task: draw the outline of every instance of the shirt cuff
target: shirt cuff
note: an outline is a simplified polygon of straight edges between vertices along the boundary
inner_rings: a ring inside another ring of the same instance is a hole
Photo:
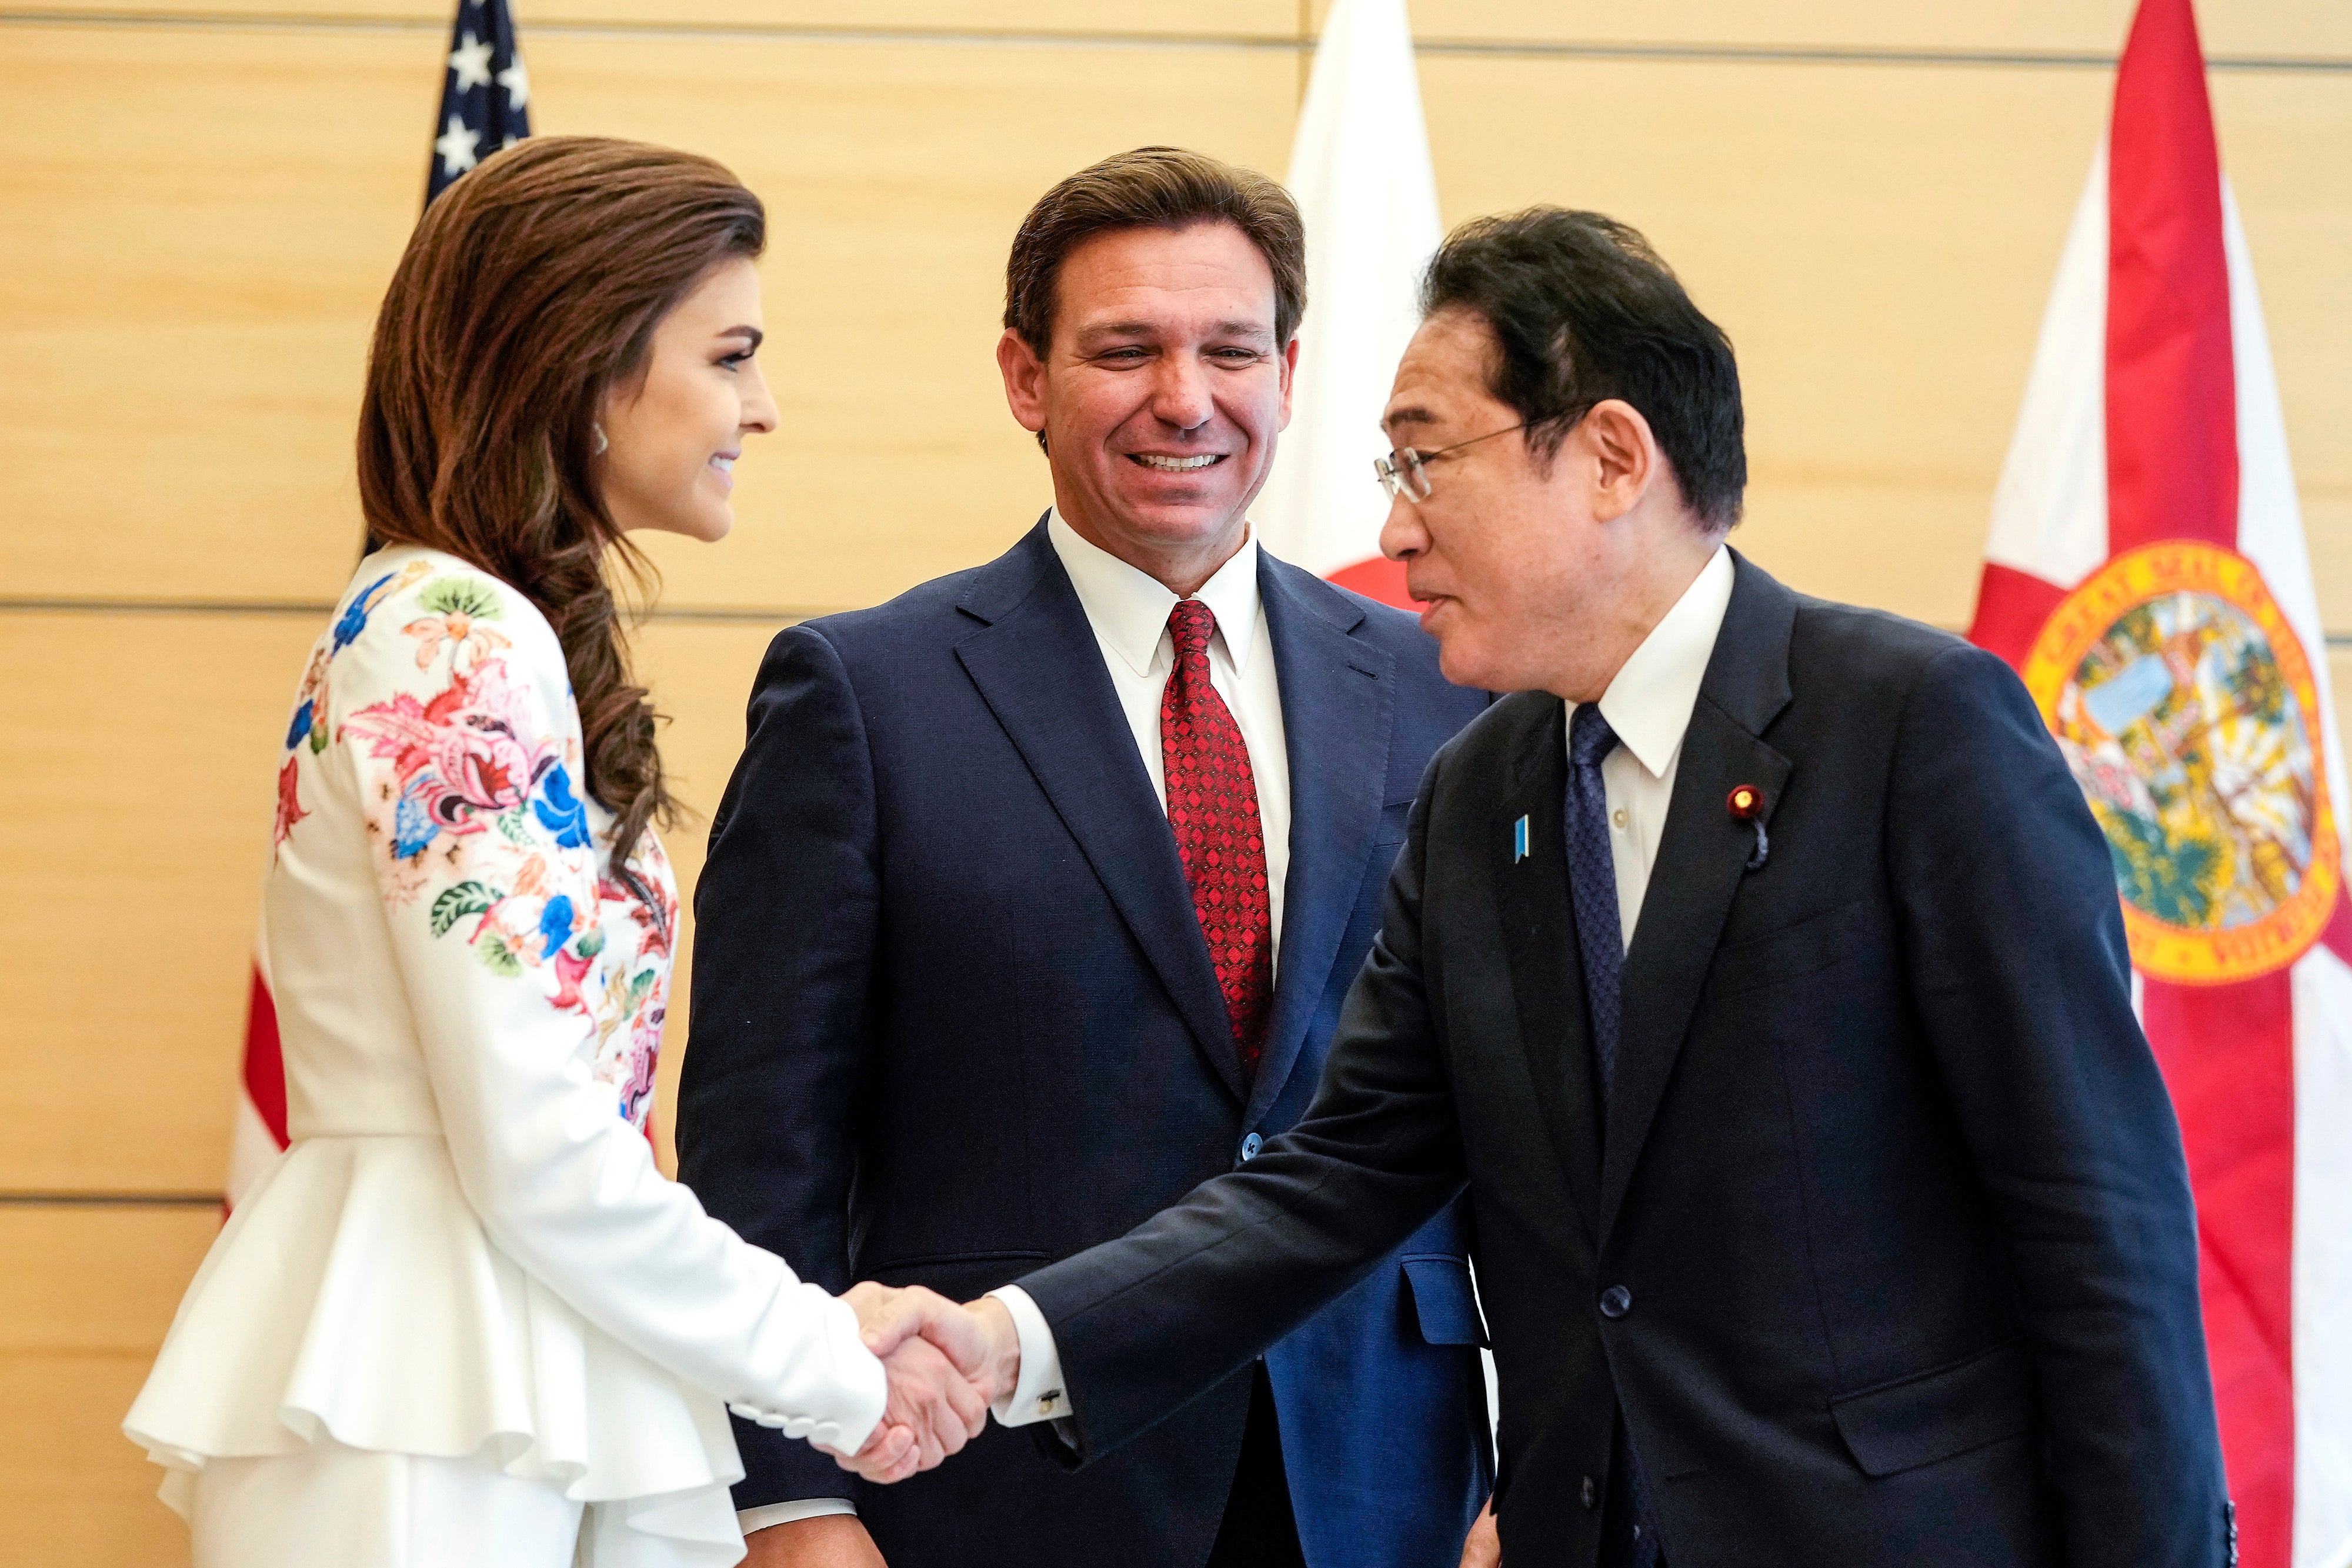
[[[1021,1354],[1021,1366],[1015,1389],[991,1406],[998,1424],[1010,1427],[1067,1419],[1073,1413],[1065,1389],[1058,1351],[1052,1331],[1031,1297],[1016,1284],[986,1292],[1003,1303],[1015,1326]]]
[[[827,1497],[768,1505],[739,1511],[738,1521],[740,1532],[747,1537],[761,1530],[809,1519],[836,1515],[856,1516],[855,1505],[846,1499]]]

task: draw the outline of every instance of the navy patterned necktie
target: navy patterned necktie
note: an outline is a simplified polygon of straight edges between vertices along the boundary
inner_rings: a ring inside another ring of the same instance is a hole
[[[1620,742],[1596,704],[1577,706],[1570,721],[1564,815],[1564,836],[1592,1044],[1602,1089],[1602,1125],[1617,1065],[1624,947],[1601,764]],[[1636,1459],[1627,1436],[1622,1407],[1616,1419],[1600,1559],[1603,1568],[1661,1568],[1662,1555]]]
[[[1605,1102],[1612,1088],[1618,1055],[1623,944],[1601,764],[1620,742],[1595,703],[1576,707],[1570,728],[1569,767],[1564,805],[1564,838],[1591,1040]]]

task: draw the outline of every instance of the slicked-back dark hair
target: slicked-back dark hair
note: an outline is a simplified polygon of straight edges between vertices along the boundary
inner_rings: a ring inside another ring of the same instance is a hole
[[[1470,311],[1488,324],[1498,350],[1488,388],[1527,422],[1525,440],[1538,458],[1549,462],[1575,424],[1598,403],[1615,397],[1636,408],[1649,422],[1691,511],[1709,529],[1727,529],[1738,521],[1747,477],[1743,415],[1736,360],[1727,334],[1694,305],[1672,270],[1637,230],[1600,214],[1538,205],[1515,214],[1475,219],[1452,232],[1431,261],[1423,287],[1423,315],[1455,310]]]
[[[1016,232],[1008,262],[1004,326],[1015,331],[1042,357],[1049,349],[1057,303],[1058,273],[1066,258],[1082,243],[1102,234],[1140,228],[1180,230],[1200,223],[1227,222],[1235,226],[1264,255],[1275,281],[1276,348],[1288,344],[1304,313],[1307,284],[1303,223],[1295,204],[1283,186],[1263,174],[1192,151],[1150,145],[1112,156],[1064,179],[1039,199]]]

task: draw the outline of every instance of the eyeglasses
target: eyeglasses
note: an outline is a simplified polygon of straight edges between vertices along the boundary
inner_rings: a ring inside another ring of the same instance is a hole
[[[1426,466],[1473,445],[1526,428],[1523,423],[1424,453],[1408,446],[1392,450],[1387,457],[1372,460],[1376,477],[1391,500],[1401,498],[1417,502],[1428,500],[1433,489],[1425,471]]]

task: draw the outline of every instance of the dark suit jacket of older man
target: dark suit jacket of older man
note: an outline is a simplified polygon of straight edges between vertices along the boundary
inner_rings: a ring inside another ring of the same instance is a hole
[[[1505,698],[1438,754],[1423,785],[1371,958],[1349,997],[1314,1106],[1245,1171],[1219,1177],[1129,1237],[1023,1278],[1058,1344],[1073,1415],[1060,1426],[1078,1461],[1113,1454],[1306,1318],[1468,1184],[1479,1215],[1476,1262],[1501,1374],[1500,1533],[1509,1568],[1595,1563],[1619,1411],[1672,1567],[2221,1568],[2231,1542],[2198,1296],[2195,1221],[2175,1117],[2131,1007],[2123,932],[2105,842],[2025,690],[1991,655],[1897,618],[1799,597],[1743,560],[1683,747],[1664,837],[1623,969],[1621,1050],[1605,1107],[1594,1078],[1562,840],[1563,704],[1537,693]],[[1727,805],[1739,784],[1762,792],[1770,848],[1757,868],[1755,832]]]
[[[713,822],[711,856],[698,888],[692,1029],[679,1102],[681,1174],[717,1215],[831,1290],[867,1277],[968,1298],[1127,1229],[1294,1122],[1310,1098],[1339,1007],[1373,935],[1417,780],[1430,756],[1487,701],[1441,679],[1434,642],[1405,616],[1261,554],[1258,585],[1277,675],[1291,780],[1290,858],[1274,1000],[1261,1068],[1245,1080],[1175,845],[1084,611],[1041,523],[1006,555],[876,608],[805,623],[774,639],[751,701],[749,745]],[[1465,1212],[1434,1205],[1350,1293],[1265,1348],[1292,1517],[1312,1568],[1450,1568],[1492,1479]],[[954,1563],[1198,1568],[1217,1536],[1240,1460],[1255,1373],[1244,1363],[1152,1436],[1083,1476],[1041,1462],[1030,1435],[992,1428],[950,1465],[890,1489],[861,1485],[805,1445],[738,1423],[746,1469],[739,1507],[826,1496],[851,1497],[893,1568]]]

